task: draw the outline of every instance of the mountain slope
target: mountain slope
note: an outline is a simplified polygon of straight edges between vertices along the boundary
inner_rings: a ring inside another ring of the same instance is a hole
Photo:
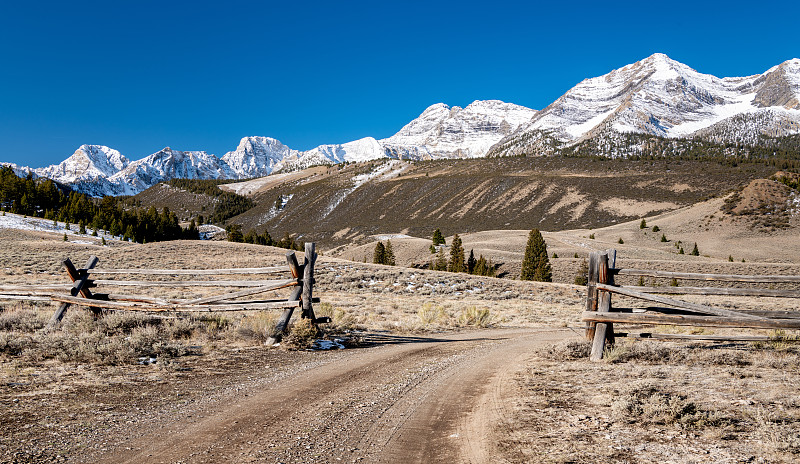
[[[489,156],[549,155],[590,148],[596,156],[648,155],[649,139],[643,138],[640,145],[621,151],[615,148],[620,137],[634,134],[674,139],[700,139],[721,145],[730,144],[773,147],[781,143],[778,139],[800,133],[800,59],[788,60],[758,75],[720,78],[699,72],[662,54],[655,54],[647,58],[604,75],[582,81],[541,111],[495,100],[476,101],[464,108],[439,103],[429,107],[391,137],[379,140],[369,137],[341,144],[327,144],[305,151],[294,150],[271,137],[244,137],[235,150],[227,153],[221,159],[203,152],[183,152],[166,149],[132,163],[115,150],[102,146],[84,145],[61,164],[35,170],[37,174],[71,185],[78,190],[95,195],[134,194],[171,177],[242,179],[301,169],[315,165],[331,165],[346,162],[363,162],[385,158],[420,160],[443,159],[465,159]]]
[[[289,148],[276,139],[268,137],[243,137],[236,150],[225,154],[222,159],[239,178],[251,178],[269,175],[276,167],[281,165],[283,161],[291,156],[296,155],[296,151]]]
[[[413,163],[397,160],[380,160],[367,163],[326,168],[328,173],[273,183],[252,192],[256,207],[232,219],[246,230],[253,228],[260,234],[266,228],[274,237],[289,233],[299,233],[330,246],[363,239],[373,234],[406,234],[426,238],[437,226],[446,234],[495,229],[530,229],[536,227],[545,230],[598,227],[678,208],[712,195],[718,195],[752,179],[771,175],[775,169],[762,165],[724,166],[714,162],[624,161],[553,157],[516,157],[463,160],[444,160],[428,163]],[[225,188],[236,189],[238,184],[228,184]]]
[[[755,140],[755,134],[767,134],[773,137],[800,133],[800,59],[789,60],[757,76],[721,78],[699,72],[662,54],[654,54],[646,59],[613,71],[606,75],[584,80],[537,114],[530,123],[500,142],[492,152],[502,156],[525,140],[545,134],[569,145],[607,132],[648,134],[665,137],[702,137],[718,142],[738,142]]]
[[[179,151],[166,147],[160,151],[140,160],[131,163],[108,179],[115,190],[115,194],[136,194],[160,182],[175,178],[200,179],[222,179],[236,178],[236,175],[227,164],[215,156],[202,151]]]

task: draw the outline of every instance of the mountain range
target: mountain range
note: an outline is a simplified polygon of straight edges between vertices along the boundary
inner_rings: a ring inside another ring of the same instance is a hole
[[[203,151],[177,151],[168,147],[133,163],[118,151],[105,146],[83,145],[61,163],[43,168],[31,169],[7,163],[20,173],[27,171],[70,185],[75,189],[95,196],[136,194],[158,183],[175,177],[206,179],[245,179],[316,165],[366,161],[385,158],[422,160],[472,158],[491,156],[545,155],[588,140],[601,140],[627,133],[645,134],[667,138],[697,138],[719,143],[758,144],[761,137],[778,137],[800,133],[800,59],[792,59],[753,76],[720,78],[699,72],[662,54],[654,55],[601,76],[583,80],[541,111],[495,100],[476,101],[463,108],[440,103],[430,106],[391,137],[377,140],[371,137],[340,144],[322,145],[307,151],[294,150],[271,137],[244,137],[236,148],[220,158]],[[603,153],[603,142],[597,142],[598,153],[612,157],[615,153]]]

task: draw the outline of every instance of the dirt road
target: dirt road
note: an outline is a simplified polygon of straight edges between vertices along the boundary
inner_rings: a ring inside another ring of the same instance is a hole
[[[221,401],[201,413],[179,410],[168,424],[146,426],[132,432],[131,438],[111,447],[104,456],[91,456],[92,461],[122,463],[224,462],[228,463],[251,462],[427,462],[496,462],[491,432],[493,424],[502,419],[513,384],[510,380],[537,347],[576,335],[568,330],[517,329],[496,329],[436,337],[411,337],[385,336],[376,347],[343,351],[324,364],[298,370],[279,382],[261,388],[242,391],[231,400]]]

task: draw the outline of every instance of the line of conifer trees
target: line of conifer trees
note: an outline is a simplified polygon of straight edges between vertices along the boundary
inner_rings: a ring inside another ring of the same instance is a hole
[[[449,259],[445,257],[444,250],[446,243],[445,238],[438,227],[432,235],[432,244],[429,250],[436,255],[429,265],[430,269],[435,270],[453,272],[462,272],[474,275],[495,277],[497,265],[490,260],[488,260],[482,255],[476,259],[474,253],[474,249],[470,251],[469,258],[465,259],[465,251],[461,240],[458,234],[454,235],[450,248]]]
[[[284,235],[280,240],[274,240],[266,229],[262,234],[258,234],[253,228],[245,234],[242,233],[242,226],[239,224],[229,224],[226,228],[227,240],[231,242],[247,243],[260,245],[277,247],[299,251],[303,251],[305,246],[305,242],[298,241],[287,232]]]
[[[83,231],[87,226],[97,230],[104,230],[115,236],[120,236],[124,239],[142,243],[147,242],[182,239],[198,239],[197,227],[182,228],[179,224],[177,216],[166,208],[159,212],[153,207],[146,209],[131,207],[123,207],[119,198],[108,196],[98,199],[93,199],[87,195],[72,191],[48,179],[33,179],[32,175],[22,178],[16,175],[12,169],[4,166],[0,168],[0,206],[4,211],[69,223],[78,224]]]

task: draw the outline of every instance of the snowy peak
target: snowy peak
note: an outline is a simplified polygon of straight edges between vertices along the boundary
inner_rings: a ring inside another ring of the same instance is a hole
[[[719,78],[708,74],[703,74],[658,52],[645,59],[598,77],[584,80],[539,113],[523,131],[549,133],[561,142],[573,143],[606,131],[643,133],[667,137],[691,137],[706,129],[736,115],[759,112],[766,108],[791,112],[779,115],[780,121],[791,120],[800,121],[798,98],[800,86],[800,60],[790,60],[761,75]],[[793,125],[789,125],[784,135],[791,133]],[[779,114],[773,111],[766,114]]]
[[[118,151],[105,146],[97,145],[82,145],[68,158],[59,164],[34,170],[38,175],[54,179],[66,183],[91,181],[98,178],[110,177],[129,165],[129,160]]]
[[[417,118],[409,123],[394,135],[379,141],[392,156],[411,158],[469,158],[485,156],[491,146],[523,124],[527,123],[536,114],[536,110],[496,100],[474,101],[465,108],[456,106],[450,107],[442,103],[430,106]]]
[[[142,159],[131,163],[124,169],[109,178],[109,182],[114,185],[113,194],[136,194],[160,182],[175,178],[204,179],[236,178],[236,174],[221,160],[215,156],[204,151],[178,151],[167,147]]]
[[[270,174],[286,158],[292,155],[294,151],[274,138],[253,136],[242,138],[236,150],[226,153],[221,159],[237,174],[238,178],[248,178],[264,176]]]
[[[386,153],[383,147],[377,140],[372,137],[366,137],[358,140],[341,144],[320,145],[305,154],[312,156],[319,154],[334,163],[367,161],[386,157]]]

